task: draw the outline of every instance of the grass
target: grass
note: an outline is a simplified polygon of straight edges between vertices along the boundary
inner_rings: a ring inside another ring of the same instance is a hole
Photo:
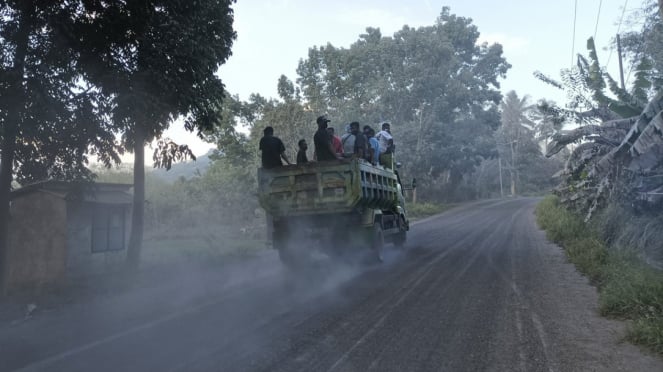
[[[408,215],[411,220],[415,220],[420,219],[441,213],[446,210],[452,207],[452,205],[432,203],[430,202],[422,202],[424,203],[407,204],[407,211]]]
[[[556,197],[548,196],[537,207],[537,221],[546,232],[549,239],[564,248],[571,262],[599,288],[599,307],[602,315],[631,320],[627,338],[634,343],[645,346],[663,356],[663,273],[644,264],[626,247],[619,249],[609,249],[597,231],[583,222],[581,218],[561,206]]]

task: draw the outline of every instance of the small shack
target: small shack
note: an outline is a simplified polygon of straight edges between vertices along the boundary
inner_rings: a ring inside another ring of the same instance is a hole
[[[66,277],[78,277],[102,273],[116,268],[123,263],[126,257],[131,215],[132,196],[130,184],[96,183],[75,183],[56,181],[45,181],[25,186],[14,191],[11,194],[7,289],[31,288],[60,283]]]

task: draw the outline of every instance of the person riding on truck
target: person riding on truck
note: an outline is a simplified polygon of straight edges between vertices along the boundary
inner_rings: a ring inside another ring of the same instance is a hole
[[[343,148],[341,140],[338,136],[335,135],[335,131],[333,127],[327,127],[327,130],[331,137],[332,143],[332,145],[334,149],[335,155],[336,153],[338,157],[339,156],[343,154]]]
[[[369,161],[374,165],[379,165],[379,158],[380,150],[379,141],[375,137],[375,133],[374,129],[367,125],[363,129],[364,135],[367,137],[369,145]]]
[[[292,164],[287,157],[285,153],[285,147],[282,141],[277,137],[273,135],[274,131],[273,127],[267,126],[263,131],[264,135],[259,142],[259,150],[261,150],[261,155],[262,167],[267,169],[283,166],[281,159],[285,160],[288,165]]]
[[[332,145],[332,140],[327,130],[328,123],[331,121],[325,116],[327,115],[323,115],[318,117],[316,121],[318,126],[318,130],[316,132],[314,136],[315,156],[317,161],[321,161],[336,160],[337,156]]]
[[[377,133],[376,138],[378,139],[380,148],[380,163],[385,167],[393,170],[393,153],[395,149],[393,138],[390,131],[390,122],[383,122],[381,126],[382,130]]]
[[[298,141],[298,145],[299,149],[297,153],[297,157],[296,160],[297,164],[303,164],[308,163],[308,160],[306,152],[308,147],[306,142],[305,139],[301,139]]]

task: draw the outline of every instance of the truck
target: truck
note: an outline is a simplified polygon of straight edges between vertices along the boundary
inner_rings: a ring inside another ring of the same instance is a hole
[[[409,222],[405,206],[404,188],[397,171],[356,158],[305,163],[300,165],[290,165],[267,169],[258,168],[258,202],[267,214],[267,228],[274,248],[278,251],[280,259],[285,266],[294,270],[305,268],[321,253],[332,258],[346,258],[367,257],[380,263],[383,259],[383,246],[390,242],[399,247],[404,247],[409,229]],[[357,255],[358,251],[368,253]]]

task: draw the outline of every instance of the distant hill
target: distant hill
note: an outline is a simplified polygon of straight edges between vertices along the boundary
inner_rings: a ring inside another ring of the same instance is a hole
[[[168,182],[173,182],[182,177],[188,179],[194,177],[199,174],[204,174],[211,163],[211,159],[208,157],[212,154],[213,150],[209,150],[205,155],[198,156],[196,161],[189,160],[189,161],[182,163],[177,163],[173,164],[170,170],[162,169],[164,168],[153,169],[152,174]]]

